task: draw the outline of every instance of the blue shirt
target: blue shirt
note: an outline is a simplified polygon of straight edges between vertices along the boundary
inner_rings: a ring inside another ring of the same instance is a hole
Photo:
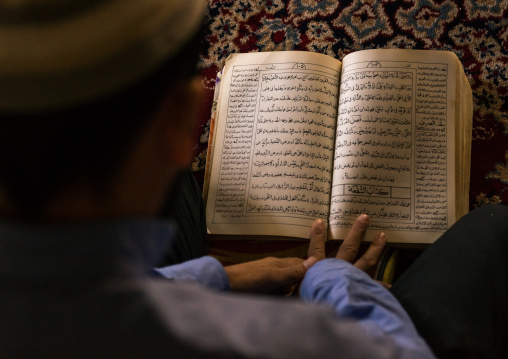
[[[419,336],[409,317],[393,295],[363,272],[347,262],[335,259],[326,259],[313,266],[306,275],[300,290],[301,297],[305,302],[323,303],[333,308],[340,317],[353,319],[373,337],[381,337],[386,334],[390,334],[397,344],[416,350],[426,351],[426,345]],[[182,264],[155,269],[155,271],[164,277],[181,282],[194,282],[207,287],[219,290],[229,290],[229,282],[222,266],[213,257],[203,257]]]
[[[171,278],[149,279],[150,265],[174,235],[171,224],[155,221],[120,221],[79,226],[35,226],[0,223],[0,357],[145,357],[200,358],[220,357],[271,358],[433,358],[432,353],[417,333],[407,315],[392,295],[362,272],[345,262],[333,259],[321,261],[308,270],[301,287],[302,301],[288,299],[226,294],[229,285],[223,268],[215,259],[208,257],[159,270],[160,275]]]

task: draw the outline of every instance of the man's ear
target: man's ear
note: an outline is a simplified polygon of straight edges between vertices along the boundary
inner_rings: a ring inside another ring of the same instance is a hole
[[[159,139],[161,149],[165,158],[170,164],[181,168],[188,167],[192,161],[196,138],[196,133],[198,121],[198,114],[201,104],[203,88],[200,80],[197,78],[186,82],[179,82],[172,86],[168,91],[157,115],[159,123],[160,134]]]

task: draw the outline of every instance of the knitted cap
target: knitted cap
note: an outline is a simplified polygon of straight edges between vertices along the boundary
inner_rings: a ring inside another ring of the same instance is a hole
[[[163,62],[175,54],[199,30],[204,14],[205,0],[0,0],[0,112],[19,113],[37,112],[75,105],[111,94],[117,90],[138,80],[152,71]]]

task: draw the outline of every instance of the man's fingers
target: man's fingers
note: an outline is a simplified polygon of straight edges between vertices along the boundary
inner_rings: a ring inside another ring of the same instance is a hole
[[[316,219],[314,222],[311,230],[309,247],[308,252],[308,257],[314,257],[320,260],[325,258],[325,247],[326,231],[324,221],[321,219]]]
[[[295,257],[276,258],[274,257],[267,257],[265,260],[266,262],[271,264],[274,267],[282,268],[283,269],[303,263],[303,259]]]
[[[307,259],[302,263],[306,270],[310,269],[313,265],[319,261],[317,258],[312,256]]]
[[[287,288],[291,286],[296,287],[303,279],[308,269],[313,265],[318,262],[318,259],[314,257],[310,257],[304,261],[298,258],[290,258],[280,259],[281,263],[286,263],[281,265],[279,269],[275,271],[276,278],[275,282],[279,285],[278,286]]]
[[[359,247],[363,239],[364,235],[369,223],[369,216],[362,213],[357,219],[339,249],[336,258],[344,260],[353,263],[357,255]]]
[[[358,268],[365,272],[368,272],[375,268],[386,244],[386,235],[383,233],[379,233],[372,242],[366,252],[353,264]]]
[[[295,258],[296,261],[286,262],[288,265],[282,266],[277,270],[273,272],[275,283],[280,287],[287,287],[299,283],[303,278],[308,268],[308,261],[310,260],[304,261],[298,258]]]

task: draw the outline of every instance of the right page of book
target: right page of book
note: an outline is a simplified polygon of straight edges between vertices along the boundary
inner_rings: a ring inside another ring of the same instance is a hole
[[[384,231],[391,242],[406,243],[431,243],[456,221],[458,215],[456,209],[457,193],[456,178],[456,128],[461,126],[456,126],[456,83],[465,79],[460,63],[455,55],[449,52],[414,50],[365,50],[344,57],[340,93],[329,226],[331,239],[343,239],[360,213],[370,214],[371,220],[366,240],[372,240],[377,232]]]

